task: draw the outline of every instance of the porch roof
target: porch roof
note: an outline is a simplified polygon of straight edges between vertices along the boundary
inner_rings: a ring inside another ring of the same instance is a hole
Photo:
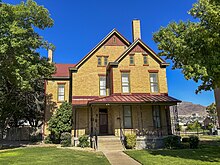
[[[166,95],[160,95],[142,94],[131,94],[129,95],[113,95],[100,98],[99,98],[92,100],[88,101],[88,104],[113,104],[134,103],[134,104],[141,103],[147,103],[151,104],[156,103],[160,103],[174,105],[181,101],[170,96]]]

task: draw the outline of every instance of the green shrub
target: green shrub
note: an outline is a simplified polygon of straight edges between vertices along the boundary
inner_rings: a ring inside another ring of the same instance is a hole
[[[51,133],[51,136],[50,136],[53,143],[59,144],[60,142],[60,138],[62,133],[66,132],[70,132],[72,128],[72,105],[71,103],[63,102],[57,110],[53,114],[48,123],[48,129]]]
[[[198,148],[199,143],[199,139],[198,136],[195,136],[193,135],[189,137],[189,142],[191,150],[192,149]]]
[[[52,140],[51,140],[50,136],[48,136],[44,139],[44,143],[47,144],[52,144]]]
[[[69,132],[65,132],[61,134],[61,139],[60,137],[61,141],[61,147],[70,147],[71,145],[71,134]]]
[[[125,137],[125,147],[128,149],[133,149],[136,145],[136,135],[134,134],[127,134]]]
[[[183,144],[184,143],[188,143],[189,141],[189,137],[185,137],[183,138],[182,139]]]
[[[193,130],[191,131],[195,130],[194,131],[198,129],[201,129],[201,126],[199,122],[197,121],[196,121],[193,123],[188,124],[186,129],[189,130]]]
[[[181,137],[179,136],[173,135],[168,136],[163,138],[165,148],[167,148],[171,149],[180,147],[180,143]]]
[[[79,142],[78,146],[84,148],[85,147],[89,147],[90,145],[89,141],[88,140],[89,137],[86,135],[82,135],[84,136],[79,137]]]

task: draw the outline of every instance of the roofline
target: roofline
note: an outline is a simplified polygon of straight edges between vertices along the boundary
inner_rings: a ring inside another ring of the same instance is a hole
[[[131,44],[125,37],[114,28],[111,32],[107,34],[107,36],[102,39],[92,50],[77,63],[75,67],[76,68],[78,69],[83,63],[88,58],[104,43],[115,33],[119,35],[119,36],[127,45],[128,46]]]
[[[59,76],[55,77],[48,78],[45,80],[58,79],[67,79],[71,78],[66,76],[64,77],[57,77]]]
[[[143,45],[141,46],[143,46],[156,58],[160,61],[162,66],[169,66],[169,63],[167,63],[159,56],[148,46],[140,39],[138,39],[134,41],[126,50],[122,55],[118,57],[119,58],[114,61],[119,63],[124,57],[125,55],[126,57],[127,53],[129,53],[130,50],[139,43]]]
[[[178,105],[176,104],[182,102],[179,100],[176,101],[162,102],[161,101],[159,102],[154,101],[150,102],[151,101],[147,102],[140,102],[142,101],[138,102],[119,102],[121,101],[115,102],[95,102],[95,100],[93,104],[93,100],[90,102],[89,100],[88,105],[92,105],[97,104],[97,105],[108,104],[137,104],[150,105],[154,104],[167,105]]]

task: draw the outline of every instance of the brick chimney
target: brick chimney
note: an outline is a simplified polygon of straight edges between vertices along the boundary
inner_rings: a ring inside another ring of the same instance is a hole
[[[53,51],[50,49],[48,49],[48,55],[49,63],[52,63],[53,61]]]
[[[141,33],[140,24],[140,20],[136,19],[132,21],[132,27],[133,41],[134,41],[139,38],[140,40],[141,38]]]

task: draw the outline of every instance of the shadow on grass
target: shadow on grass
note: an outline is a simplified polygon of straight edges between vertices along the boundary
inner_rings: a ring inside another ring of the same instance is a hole
[[[220,142],[218,141],[201,141],[198,149],[189,149],[184,147],[183,149],[178,149],[170,150],[166,149],[160,150],[148,150],[148,152],[152,155],[157,155],[168,156],[173,157],[186,159],[199,160],[209,162],[220,162]]]
[[[11,149],[23,147],[26,147],[28,145],[38,145],[38,144],[37,142],[23,141],[12,141],[4,140],[0,140],[0,151],[2,150]]]

